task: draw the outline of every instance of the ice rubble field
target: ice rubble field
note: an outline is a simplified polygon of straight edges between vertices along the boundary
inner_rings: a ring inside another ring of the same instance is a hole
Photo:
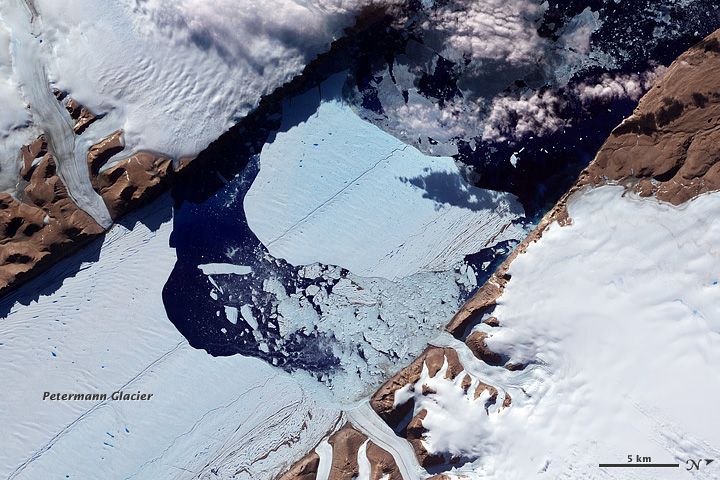
[[[338,74],[322,84],[320,88],[294,98],[284,106],[283,124],[273,140],[267,143],[260,154],[260,170],[245,198],[244,206],[249,226],[272,255],[295,265],[318,263],[343,266],[358,276],[386,278],[393,281],[421,272],[441,272],[451,270],[462,263],[464,256],[509,239],[521,239],[524,230],[511,222],[523,215],[522,207],[513,195],[475,188],[465,182],[452,158],[427,156],[357,116],[340,95],[346,74]]]
[[[431,381],[440,394],[417,406],[429,409],[424,425],[429,428],[428,449],[481,458],[463,469],[470,477],[508,480],[538,478],[636,479],[683,478],[684,470],[662,469],[615,470],[598,468],[599,463],[626,463],[628,454],[650,456],[656,463],[685,463],[686,459],[717,458],[720,453],[717,400],[720,396],[720,250],[720,227],[716,220],[720,214],[720,194],[704,195],[679,208],[627,194],[620,187],[604,187],[575,196],[568,207],[574,224],[563,228],[554,223],[541,239],[515,260],[510,270],[512,277],[494,313],[503,324],[487,343],[494,350],[509,354],[513,362],[535,362],[523,371],[512,372],[477,361],[463,343],[445,339],[437,342],[458,348],[467,372],[512,394],[512,407],[484,412],[484,400],[464,396],[460,387],[441,377]],[[718,478],[716,463],[694,474],[696,478]]]
[[[554,225],[511,266],[512,278],[495,312],[503,324],[490,341],[491,348],[509,353],[514,361],[535,361],[521,373],[489,366],[475,359],[463,343],[440,337],[435,343],[455,346],[468,373],[513,395],[511,408],[484,410],[484,397],[476,401],[459,394],[459,387],[435,377],[437,395],[427,397],[428,448],[481,458],[457,472],[475,478],[522,479],[567,476],[571,478],[682,478],[679,471],[643,471],[623,472],[598,470],[599,462],[623,462],[629,452],[652,457],[654,461],[683,463],[687,458],[717,458],[720,441],[714,408],[720,391],[720,316],[718,294],[720,228],[713,220],[720,212],[720,194],[705,195],[679,208],[625,194],[617,187],[604,187],[574,197],[569,208],[574,225],[562,228]],[[215,358],[191,348],[166,319],[159,293],[175,259],[167,244],[171,226],[167,220],[154,232],[138,222],[132,230],[117,225],[105,240],[98,261],[87,264],[57,290],[26,306],[16,304],[0,326],[0,362],[6,366],[0,385],[3,392],[16,392],[0,398],[0,420],[7,433],[0,442],[0,476],[35,479],[56,471],[74,478],[96,478],[98,467],[124,478],[180,478],[186,469],[201,474],[209,462],[222,473],[240,471],[241,478],[269,478],[285,464],[313,447],[338,415],[289,376],[255,359],[238,356]],[[411,479],[418,477],[406,444],[393,436],[366,404],[346,414],[378,444],[391,450]],[[153,401],[140,404],[129,402],[42,402],[43,391],[110,391],[117,390],[154,392]],[[287,435],[309,426],[299,443],[289,446],[283,442]],[[715,478],[714,464],[694,475],[701,479]],[[117,287],[129,284],[122,297],[130,300],[118,308]],[[280,450],[259,461],[277,446]]]
[[[173,223],[167,220],[154,232],[139,222],[130,230],[117,224],[104,240],[98,261],[84,264],[74,277],[65,279],[59,289],[26,306],[17,303],[0,323],[0,364],[4,366],[0,384],[0,422],[4,429],[0,444],[0,477],[18,479],[61,478],[84,479],[108,477],[100,472],[113,472],[112,478],[185,478],[188,472],[209,474],[209,461],[222,477],[239,472],[237,478],[254,479],[271,477],[311,448],[334,422],[338,413],[308,395],[293,378],[259,360],[240,356],[215,358],[190,347],[166,317],[160,291],[175,261],[174,251],[167,246]],[[154,393],[151,402],[42,401],[43,392],[109,393],[116,391]],[[298,435],[298,443],[286,443],[287,437]],[[158,211],[143,220],[157,221]],[[169,209],[169,200],[159,208]]]

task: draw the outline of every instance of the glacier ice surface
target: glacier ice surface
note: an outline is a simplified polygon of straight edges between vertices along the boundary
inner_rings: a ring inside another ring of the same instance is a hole
[[[286,373],[250,356],[213,357],[191,347],[167,319],[161,297],[163,284],[175,262],[174,250],[167,245],[173,224],[166,217],[171,202],[167,198],[112,228],[99,248],[99,259],[86,261],[75,275],[64,279],[58,289],[29,302],[21,299],[34,292],[40,279],[2,300],[10,311],[0,322],[0,364],[4,365],[0,383],[0,420],[4,433],[0,441],[0,477],[33,480],[41,478],[109,478],[135,478],[172,479],[180,472],[253,480],[275,477],[313,446],[335,422],[339,413]],[[43,392],[110,393],[116,391],[153,393],[150,402],[88,401],[43,401]],[[63,276],[63,263],[43,277]],[[290,435],[298,442],[286,442]],[[150,230],[146,225],[160,225]]]
[[[495,243],[517,237],[519,229],[511,223],[524,213],[515,197],[509,194],[476,188],[466,183],[451,157],[431,157],[404,143],[357,116],[343,99],[340,92],[346,75],[338,74],[312,90],[287,102],[280,131],[266,145],[260,154],[260,170],[245,198],[244,207],[249,226],[272,255],[295,265],[318,263],[338,265],[357,275],[395,280],[420,272],[443,272],[458,266],[465,256]]]

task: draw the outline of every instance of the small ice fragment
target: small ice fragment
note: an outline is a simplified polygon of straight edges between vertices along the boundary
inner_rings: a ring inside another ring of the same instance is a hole
[[[237,323],[238,315],[238,310],[236,307],[228,306],[224,306],[225,313],[226,317],[231,323],[235,325]]]
[[[245,304],[241,306],[240,311],[242,317],[249,326],[255,331],[258,327],[258,323],[253,314],[252,309],[250,305]]]
[[[246,275],[251,273],[253,269],[249,266],[229,264],[230,263],[210,263],[206,264],[198,265],[198,267],[205,275],[218,274],[227,274]]]

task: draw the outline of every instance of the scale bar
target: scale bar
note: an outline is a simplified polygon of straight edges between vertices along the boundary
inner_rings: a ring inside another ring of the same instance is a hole
[[[679,468],[679,463],[634,463],[636,464],[628,463],[614,463],[616,464],[608,463],[600,464],[599,463],[599,467],[620,468],[635,468],[639,467],[643,468]]]

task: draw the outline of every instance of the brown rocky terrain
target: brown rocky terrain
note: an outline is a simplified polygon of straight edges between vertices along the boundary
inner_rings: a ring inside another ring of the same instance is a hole
[[[175,173],[185,166],[187,162],[180,162],[177,169],[173,168],[173,160],[162,155],[140,151],[102,171],[102,169],[114,155],[121,153],[124,149],[123,131],[117,130],[90,148],[87,155],[88,171],[93,188],[101,195],[113,220],[117,220],[124,215],[150,201],[167,189]],[[75,122],[74,130],[79,134],[98,117],[83,106],[72,99],[68,99],[66,107]]]
[[[0,194],[0,215],[3,227],[0,237],[0,296],[48,268],[57,261],[104,233],[104,229],[75,204],[58,174],[55,160],[49,152],[45,137],[41,136],[21,150],[22,166],[16,195]],[[93,187],[102,197],[113,220],[117,220],[129,212],[155,198],[167,188],[177,170],[169,158],[145,152],[139,152],[102,171],[102,167],[116,154],[123,150],[122,132],[118,130],[91,148],[88,153],[88,171]],[[59,102],[67,99],[65,106],[74,122],[74,131],[78,136],[98,117],[62,92],[55,92]]]
[[[571,223],[566,207],[568,198],[582,188],[619,182],[643,196],[655,196],[659,199],[677,205],[704,193],[720,189],[720,29],[684,53],[673,62],[662,79],[641,99],[633,114],[616,127],[587,168],[580,175],[576,183],[502,264],[472,298],[464,305],[447,326],[447,330],[458,338],[464,338],[469,325],[483,315],[491,312],[510,277],[508,270],[515,257],[525,251],[528,245],[538,240],[549,225],[555,222],[564,225]]]
[[[58,258],[74,250],[102,233],[103,229],[87,214],[78,208],[69,196],[66,188],[58,175],[54,159],[47,152],[47,146],[41,137],[22,150],[23,167],[20,173],[24,185],[18,192],[18,198],[5,194],[0,194],[0,215],[3,227],[0,243],[0,293],[28,279],[40,270],[47,268]]]
[[[91,148],[88,154],[88,165],[91,182],[94,188],[102,197],[112,218],[116,220],[126,214],[151,200],[167,189],[172,181],[173,176],[184,164],[176,170],[173,166],[173,161],[169,158],[147,152],[139,152],[124,160],[100,172],[100,170],[112,156],[123,150],[122,133],[118,130]]]
[[[311,451],[296,463],[285,473],[277,480],[316,480],[317,476],[320,458],[318,454],[313,451]]]
[[[73,99],[71,98],[67,98],[67,93],[56,89],[52,91],[59,102],[67,100],[65,103],[65,108],[75,122],[73,126],[73,130],[78,136],[92,123],[99,118],[88,109]]]
[[[328,442],[332,447],[332,462],[329,476],[329,480],[352,480],[358,477],[359,471],[357,458],[359,449],[369,438],[354,428],[352,424],[347,423],[328,438]],[[368,442],[366,453],[371,468],[370,475],[370,480],[380,480],[384,478],[391,480],[403,480],[391,454],[377,446],[372,442]],[[312,450],[278,479],[281,480],[314,480],[317,475],[320,457]]]
[[[460,459],[428,454],[422,443],[426,430],[422,424],[427,412],[423,409],[413,415],[414,407],[414,402],[410,400],[402,404],[395,405],[395,391],[409,384],[411,391],[415,392],[419,391],[422,395],[431,395],[436,393],[426,385],[418,385],[424,365],[427,366],[429,376],[435,376],[447,360],[448,366],[444,377],[452,380],[463,374],[461,385],[466,394],[472,383],[472,378],[466,373],[455,349],[451,348],[428,347],[412,364],[399,372],[381,386],[371,399],[370,403],[373,408],[384,421],[394,428],[403,431],[405,438],[411,443],[420,464],[426,468],[447,463],[454,463]],[[473,393],[473,398],[477,399],[483,392],[488,391],[490,396],[487,402],[488,406],[496,402],[499,393],[495,387],[480,382]],[[408,424],[403,427],[402,422],[410,416]],[[504,406],[509,406],[509,399],[507,395]]]
[[[325,53],[320,54],[290,81],[262,98],[258,106],[237,124],[215,141],[203,153],[203,166],[185,168],[188,162],[181,159],[178,170],[186,170],[185,175],[202,175],[208,165],[221,166],[228,179],[237,171],[238,160],[228,153],[239,140],[246,141],[245,129],[266,121],[267,116],[276,112],[284,99],[295,94],[300,94],[324,79],[328,71],[346,68],[362,44],[363,39],[383,35],[391,39],[389,27],[397,21],[402,25],[405,20],[398,20],[394,11],[392,15],[385,8],[373,6],[363,10],[358,16],[356,24],[346,30],[348,35],[340,36]],[[169,160],[161,155],[150,152],[133,152],[132,156],[100,172],[110,158],[122,150],[122,132],[115,132],[94,147],[88,160],[94,188],[103,198],[113,219],[117,219],[161,193],[171,183],[176,172],[170,166]],[[24,281],[30,279],[87,242],[90,238],[76,239],[69,241],[64,237],[51,241],[53,248],[40,237],[26,244],[27,239],[13,236],[0,236],[0,296],[4,295]],[[73,130],[76,135],[82,135],[86,128],[101,117],[57,89],[54,94],[67,110],[74,121]],[[22,257],[21,265],[6,247],[7,243],[18,243],[13,248],[18,249],[21,242],[25,250],[33,251],[52,250],[42,263]],[[6,215],[8,221],[21,216],[23,222],[28,209],[14,202],[24,203],[20,199],[0,194],[5,209],[9,209],[14,213]],[[197,192],[198,199],[208,194],[209,189]],[[386,46],[391,50],[400,47],[390,42]],[[16,271],[26,272],[16,279]]]
[[[653,195],[662,200],[678,205],[703,193],[720,189],[720,32],[716,31],[683,54],[674,61],[663,78],[642,98],[633,114],[614,130],[581,178],[580,182],[595,185],[612,182],[628,185],[642,196]]]
[[[66,105],[66,108],[75,122],[73,126],[73,130],[76,134],[80,135],[89,125],[95,121],[98,117],[85,107],[81,105],[73,99],[69,99]]]
[[[413,409],[413,405],[409,402],[402,405],[394,406],[395,391],[409,384],[414,385],[420,378],[424,364],[426,365],[431,376],[435,375],[443,365],[446,358],[448,362],[447,378],[454,378],[464,369],[454,349],[446,348],[428,347],[415,361],[385,382],[371,398],[370,402],[373,409],[390,425],[396,428]]]
[[[500,265],[491,276],[478,290],[460,309],[446,326],[446,330],[459,339],[466,338],[470,327],[482,319],[484,315],[489,314],[493,311],[497,301],[502,294],[506,285],[510,280],[509,268],[515,258],[526,251],[529,245],[539,240],[546,228],[555,222],[563,226],[571,224],[572,220],[568,215],[566,204],[568,197],[580,187],[576,185],[543,217],[536,227],[513,251]],[[502,323],[497,317],[489,316],[483,322],[492,327],[499,327]]]

